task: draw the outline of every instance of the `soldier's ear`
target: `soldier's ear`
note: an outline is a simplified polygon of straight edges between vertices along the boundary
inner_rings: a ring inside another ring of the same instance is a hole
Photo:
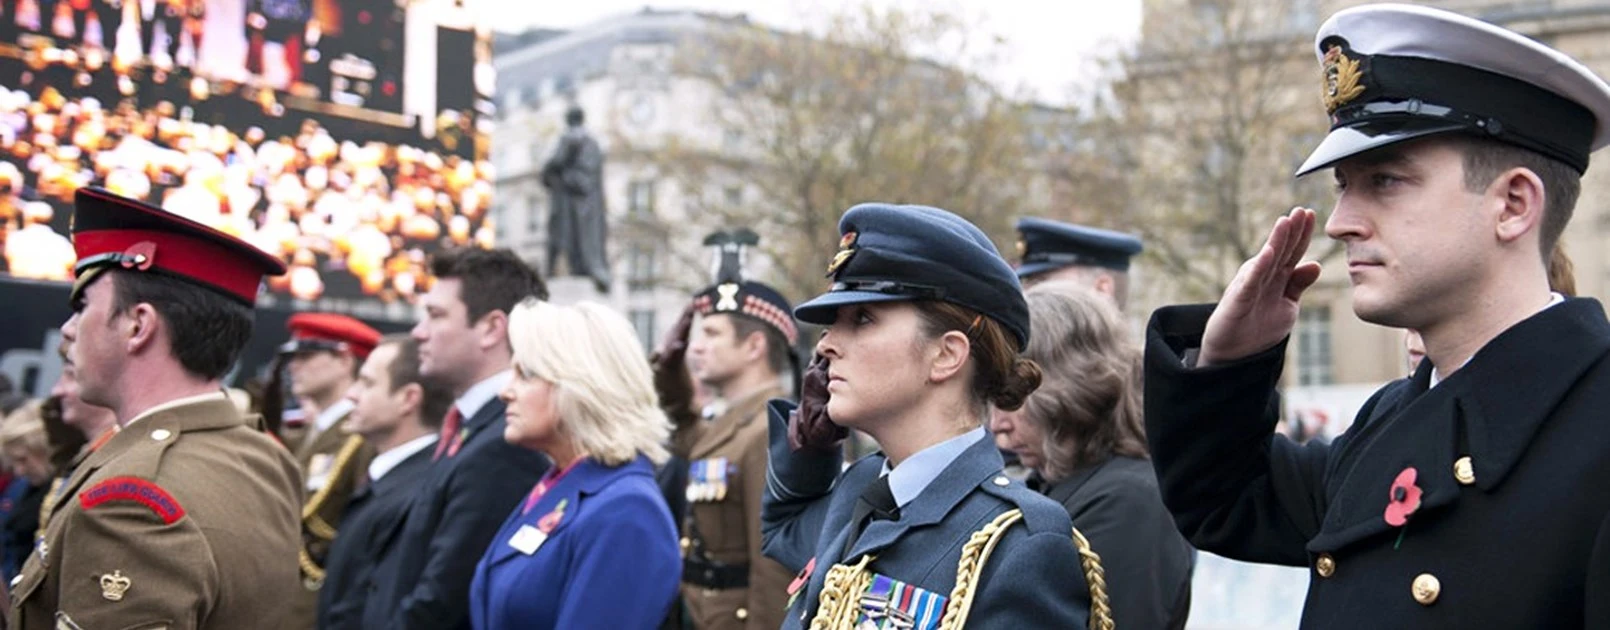
[[[137,354],[152,346],[160,333],[160,328],[163,322],[156,310],[150,303],[141,302],[129,308],[123,315],[122,325],[126,335],[125,348],[129,355]]]

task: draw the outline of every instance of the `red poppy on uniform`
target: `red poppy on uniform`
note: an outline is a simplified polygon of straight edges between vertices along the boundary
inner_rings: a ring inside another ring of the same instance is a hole
[[[1389,494],[1390,499],[1384,514],[1385,521],[1390,525],[1396,527],[1404,526],[1407,520],[1420,506],[1422,491],[1415,483],[1417,479],[1417,470],[1411,466],[1401,471],[1393,483]]]

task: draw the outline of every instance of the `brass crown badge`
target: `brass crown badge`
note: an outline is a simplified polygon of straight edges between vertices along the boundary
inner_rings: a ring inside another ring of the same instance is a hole
[[[114,602],[121,601],[131,586],[131,581],[127,576],[122,576],[121,571],[117,570],[112,574],[104,574],[99,577],[99,582],[102,589],[104,598]]]
[[[1355,99],[1365,91],[1365,87],[1361,84],[1363,74],[1360,68],[1360,61],[1348,57],[1340,45],[1332,44],[1324,55],[1322,78],[1323,82],[1322,101],[1328,114],[1333,114],[1337,109]]]

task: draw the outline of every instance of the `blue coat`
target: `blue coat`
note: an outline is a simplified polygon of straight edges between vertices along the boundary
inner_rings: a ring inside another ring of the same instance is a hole
[[[826,575],[835,563],[852,564],[867,553],[876,556],[869,566],[873,572],[948,598],[953,589],[962,548],[972,535],[1001,514],[1017,507],[1024,513],[1023,521],[1011,527],[986,562],[966,625],[970,628],[1086,628],[1090,597],[1071,535],[1072,523],[1064,507],[1002,475],[1003,462],[991,439],[981,439],[969,447],[902,509],[898,520],[872,521],[846,555],[842,553],[850,532],[852,510],[863,490],[878,477],[885,460],[880,453],[863,458],[841,474],[838,453],[809,449],[793,450],[788,443],[786,419],[794,404],[774,399],[770,408],[770,465],[762,511],[764,553],[796,571],[812,567],[784,622],[783,629],[808,627],[816,612]]]
[[[586,459],[566,474],[527,512],[522,514],[523,500],[504,524],[479,562],[471,585],[470,608],[472,627],[481,630],[568,628],[608,628],[614,630],[654,629],[663,621],[681,582],[681,560],[676,530],[647,459],[640,456],[633,462],[613,468]],[[529,536],[544,518],[557,522],[538,545]]]

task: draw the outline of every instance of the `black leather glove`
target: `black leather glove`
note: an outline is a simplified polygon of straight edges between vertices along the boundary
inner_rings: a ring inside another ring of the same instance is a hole
[[[828,415],[827,405],[830,396],[827,390],[829,361],[819,353],[805,372],[801,382],[799,404],[789,419],[789,437],[791,446],[796,450],[808,447],[826,450],[837,449],[849,433],[848,429],[835,424]]]

